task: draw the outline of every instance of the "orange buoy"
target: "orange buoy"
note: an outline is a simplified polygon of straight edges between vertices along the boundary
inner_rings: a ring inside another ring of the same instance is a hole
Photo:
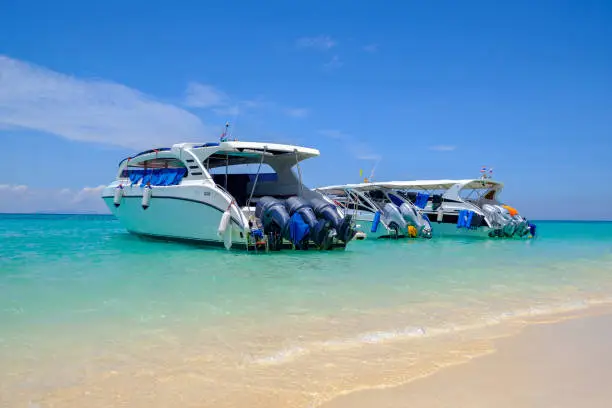
[[[502,205],[503,208],[507,209],[511,216],[513,217],[518,214],[518,211],[514,208],[507,205]]]

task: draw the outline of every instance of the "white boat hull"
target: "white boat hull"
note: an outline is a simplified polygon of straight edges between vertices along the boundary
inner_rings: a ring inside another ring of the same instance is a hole
[[[192,191],[193,194],[186,194],[184,188],[179,191],[176,187],[154,187],[148,209],[142,209],[142,189],[138,187],[126,187],[119,206],[115,206],[112,194],[114,188],[109,186],[103,194],[103,199],[111,211],[128,231],[135,234],[161,238],[194,241],[220,246],[224,245],[224,237],[218,235],[218,230],[221,219],[226,208],[222,208],[222,204],[204,200],[202,193],[207,189],[202,186],[196,187],[199,191]],[[232,247],[244,248],[247,244],[246,232],[240,227],[240,218],[236,215],[237,210],[233,210],[230,223]]]
[[[372,232],[372,229],[374,214],[372,213],[361,211],[357,212],[346,212],[349,214],[353,215],[353,219],[355,220],[356,228],[359,231],[365,234],[367,239],[390,238],[395,238],[395,232],[390,230],[386,227],[381,220],[375,232]],[[402,235],[399,237],[403,238],[407,237],[407,235]]]
[[[457,228],[457,225],[452,223],[438,223],[434,221],[431,222],[432,232],[432,237],[438,237],[442,236],[447,237],[461,237],[484,238],[490,238],[489,234],[492,230],[491,228],[483,226],[479,227],[475,229]]]

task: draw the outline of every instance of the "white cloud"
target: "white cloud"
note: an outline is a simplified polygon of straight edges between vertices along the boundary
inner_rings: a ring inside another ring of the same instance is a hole
[[[357,155],[356,153],[356,158],[360,160],[373,161],[377,161],[381,160],[382,156],[378,154],[372,153],[358,153]]]
[[[23,193],[27,191],[28,187],[24,185],[16,185],[0,184],[0,191],[4,192],[5,193]]]
[[[302,37],[296,40],[296,45],[300,48],[311,48],[324,51],[332,48],[336,46],[337,42],[328,35],[321,35],[314,37]]]
[[[72,199],[72,203],[78,204],[86,202],[92,198],[100,199],[102,190],[105,188],[105,185],[100,185],[96,187],[85,187],[76,193]],[[70,189],[67,193],[65,188],[59,191],[63,194],[70,194]]]
[[[0,126],[30,129],[54,134],[68,139],[117,145],[132,148],[141,148],[166,145],[181,141],[193,141],[205,139],[211,132],[198,117],[187,111],[171,104],[161,102],[136,90],[123,85],[102,80],[80,79],[21,61],[0,55]]]
[[[438,151],[454,151],[456,148],[456,146],[450,145],[435,145],[429,147],[429,150]]]
[[[264,99],[258,98],[260,99],[252,100],[247,100],[241,101],[241,105],[245,107],[245,108],[256,109],[254,108],[259,108],[266,105],[268,103],[263,100]]]
[[[319,130],[318,133],[328,138],[336,140],[343,145],[345,149],[349,151],[354,157],[360,160],[375,161],[381,160],[382,156],[374,151],[373,152],[372,146],[356,139],[356,138],[339,130],[329,129],[324,130]]]
[[[328,62],[324,64],[324,68],[329,69],[335,69],[339,68],[343,66],[343,62],[340,59],[338,55],[334,55]]]
[[[188,84],[185,94],[184,105],[193,108],[199,108],[210,109],[217,115],[225,117],[235,117],[253,110],[261,108],[268,104],[259,100],[236,100],[232,98],[224,92],[211,85],[192,82]]]
[[[243,110],[237,105],[233,105],[231,106],[226,106],[218,108],[213,109],[214,113],[220,116],[229,116],[234,117],[239,115]]]
[[[378,44],[368,44],[363,47],[363,50],[370,53],[374,53],[378,51]]]
[[[327,130],[322,130],[318,131],[318,133],[329,138],[336,139],[340,139],[340,140],[348,138],[348,135],[347,135],[342,132],[338,130],[337,130],[325,129]]]
[[[284,113],[288,116],[295,118],[304,118],[309,115],[309,110],[305,108],[286,108],[288,109],[284,109]]]
[[[104,186],[90,187],[85,187],[79,190],[63,188],[64,189],[49,189],[33,188],[21,185],[8,185],[4,184],[0,186],[0,212],[11,213],[15,212],[20,213],[50,212],[63,213],[80,213],[84,212],[93,213],[110,213],[101,197],[101,192]]]
[[[265,110],[273,114],[282,114],[294,118],[303,118],[309,116],[310,110],[306,108],[285,108],[274,102],[261,98],[255,99],[235,100],[222,91],[210,85],[200,84],[196,82],[189,83],[185,96],[185,105],[194,108],[206,108],[210,109],[217,115],[225,117],[229,119],[234,118],[240,115],[251,113],[257,110]]]
[[[186,91],[185,102],[186,106],[200,108],[204,108],[226,106],[229,102],[229,97],[223,92],[210,85],[192,82],[189,83]]]

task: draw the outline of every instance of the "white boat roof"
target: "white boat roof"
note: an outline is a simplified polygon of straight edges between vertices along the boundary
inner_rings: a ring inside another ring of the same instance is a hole
[[[449,179],[445,180],[429,180],[399,181],[377,182],[350,184],[329,186],[317,188],[317,190],[328,191],[328,192],[339,191],[347,189],[353,189],[367,191],[381,188],[385,188],[397,190],[447,190],[456,185],[461,185],[460,189],[466,188],[471,189],[476,189],[498,187],[503,187],[503,183],[489,179],[484,180],[480,179],[466,179],[454,180]],[[485,184],[483,186],[483,180]]]
[[[424,190],[441,190],[448,189],[456,185],[461,185],[461,188],[476,189],[480,189],[484,187],[503,187],[503,183],[489,179],[460,179],[454,180],[450,179],[442,180],[426,180],[404,181],[375,182],[375,184],[399,190],[404,189],[408,190],[411,189],[415,190],[419,189]]]
[[[320,154],[319,150],[302,146],[282,144],[262,142],[230,141],[223,141],[225,142],[213,143],[209,143],[202,145],[196,145],[191,148],[205,148],[212,149],[216,151],[220,151],[229,152],[227,151],[240,152],[249,151],[253,153],[262,153],[265,151],[272,154],[287,153],[292,153],[297,152],[302,159],[319,156]]]
[[[266,157],[265,162],[269,159],[291,160],[295,161],[295,157],[293,154],[297,153],[298,161],[321,155],[318,149],[311,148],[294,145],[262,142],[232,141],[224,141],[220,142],[196,143],[180,143],[174,144],[171,148],[167,147],[147,150],[120,161],[120,165],[127,160],[139,162],[153,158],[174,157],[179,150],[190,150],[201,159],[218,153],[241,157],[244,162],[253,161],[259,161],[262,154]],[[291,159],[286,155],[291,154]]]

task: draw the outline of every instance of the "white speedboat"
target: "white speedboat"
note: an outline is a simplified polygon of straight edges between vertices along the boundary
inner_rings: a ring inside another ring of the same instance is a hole
[[[519,214],[517,210],[499,201],[498,197],[504,184],[484,177],[479,179],[449,180],[396,181],[379,183],[394,191],[421,209],[427,215],[431,222],[434,235],[456,235],[489,237],[535,237],[536,226]]]
[[[150,237],[191,241],[250,249],[316,248],[325,249],[344,247],[355,236],[351,217],[346,215],[322,194],[309,189],[302,184],[300,161],[320,155],[317,149],[289,145],[235,141],[222,141],[218,143],[181,143],[168,148],[148,150],[120,162],[116,179],[103,190],[103,198],[112,212],[129,232]],[[297,175],[291,170],[297,166]],[[263,172],[264,167],[272,171]]]
[[[432,229],[429,221],[422,211],[405,198],[382,183],[361,183],[322,187],[315,189],[326,195],[336,203],[346,214],[350,214],[355,220],[359,238],[369,237],[374,238],[390,238],[417,237],[431,238]]]

